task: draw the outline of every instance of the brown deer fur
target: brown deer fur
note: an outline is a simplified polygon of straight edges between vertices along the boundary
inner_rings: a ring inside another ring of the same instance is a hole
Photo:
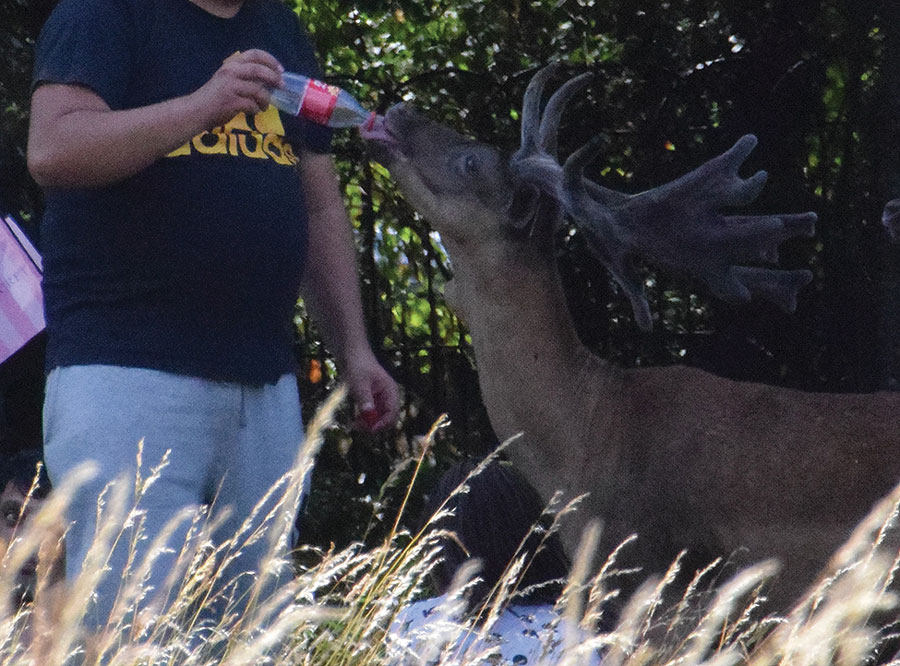
[[[547,499],[559,489],[568,497],[589,493],[567,535],[572,549],[584,524],[593,516],[603,521],[601,557],[634,532],[639,537],[626,562],[662,571],[683,547],[703,556],[733,556],[739,564],[777,556],[783,573],[771,592],[782,608],[796,599],[872,505],[900,480],[900,394],[843,395],[806,393],[767,385],[736,382],[686,367],[623,370],[594,355],[578,340],[557,273],[548,226],[537,219],[530,235],[509,220],[517,180],[504,156],[399,106],[387,113],[383,136],[373,148],[407,198],[440,233],[455,268],[445,297],[471,331],[483,400],[498,438],[523,435],[508,448],[508,455]]]

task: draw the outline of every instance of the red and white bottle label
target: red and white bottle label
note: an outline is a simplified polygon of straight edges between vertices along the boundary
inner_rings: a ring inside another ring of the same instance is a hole
[[[336,106],[340,89],[315,80],[310,80],[304,93],[298,115],[318,124],[327,125]]]

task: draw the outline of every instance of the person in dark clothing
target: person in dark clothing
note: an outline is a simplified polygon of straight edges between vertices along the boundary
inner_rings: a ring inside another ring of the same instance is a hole
[[[15,537],[25,528],[30,517],[40,509],[52,486],[42,463],[40,449],[23,449],[11,454],[5,453],[0,456],[0,560]],[[38,554],[34,553],[16,573],[11,607],[16,608],[32,601],[37,582]],[[53,583],[61,580],[64,574],[64,555],[60,549],[51,562],[45,563],[48,569],[48,580]],[[53,546],[62,546],[60,541]],[[61,533],[55,537],[61,538]]]
[[[563,647],[562,619],[556,607],[568,576],[570,563],[558,534],[552,531],[539,494],[511,464],[493,460],[480,470],[477,462],[468,461],[457,464],[442,476],[425,505],[423,529],[448,535],[440,540],[440,558],[430,571],[438,596],[413,603],[399,612],[388,632],[387,645],[390,664],[432,664],[449,651],[456,663],[468,663],[486,655],[485,663],[518,666],[540,663],[551,664],[559,662]],[[484,606],[492,604],[515,559],[524,557],[524,568],[516,579],[515,591],[490,626],[479,626],[489,618]],[[453,580],[465,563],[478,562],[477,580],[468,590],[462,610],[449,595]],[[591,652],[583,663],[598,664],[600,655]],[[475,616],[476,629],[466,626],[466,618]],[[574,636],[581,630],[573,628]]]
[[[470,593],[469,604],[472,608],[483,605],[517,554],[529,554],[528,565],[519,582],[516,603],[537,604],[553,604],[558,599],[569,572],[570,562],[557,533],[547,534],[549,516],[544,516],[544,504],[539,494],[514,466],[506,462],[493,461],[477,474],[477,461],[465,461],[455,465],[442,475],[426,504],[424,515],[429,519],[442,508],[453,514],[428,525],[428,529],[446,530],[457,537],[442,541],[442,558],[431,571],[437,589],[445,593],[459,568],[466,562],[474,559],[479,561],[479,581]],[[454,493],[463,483],[469,489],[465,492]]]
[[[301,289],[335,357],[357,408],[376,429],[394,422],[398,407],[397,386],[375,359],[364,331],[351,232],[330,154],[330,130],[278,112],[270,103],[271,90],[281,86],[283,71],[320,75],[310,42],[293,12],[279,0],[62,0],[51,15],[37,44],[28,151],[29,168],[47,196],[41,227],[47,330],[47,386],[44,413],[45,457],[54,482],[88,459],[99,465],[99,476],[73,500],[68,538],[70,575],[78,574],[93,534],[96,499],[106,484],[124,473],[134,479],[138,441],[143,441],[143,460],[156,465],[169,449],[169,462],[143,501],[149,541],[181,507],[211,502],[234,509],[221,531],[232,535],[263,494],[291,467],[303,436],[292,352],[294,306]],[[123,546],[114,553],[88,622],[106,623],[129,556]],[[243,548],[230,573],[246,588],[260,568],[265,542]],[[161,557],[147,584],[159,590],[172,561]]]

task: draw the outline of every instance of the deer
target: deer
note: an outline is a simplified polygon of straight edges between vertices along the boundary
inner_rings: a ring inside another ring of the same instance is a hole
[[[570,498],[586,494],[563,536],[571,553],[589,520],[602,521],[599,553],[609,553],[635,533],[629,553],[644,571],[664,571],[683,549],[706,560],[725,556],[738,565],[776,557],[782,567],[769,593],[769,601],[783,609],[802,594],[869,509],[900,480],[900,393],[825,394],[730,380],[687,366],[623,369],[593,353],[580,341],[568,309],[554,254],[554,232],[568,220],[584,233],[588,246],[603,262],[630,301],[638,327],[647,332],[653,323],[636,260],[696,276],[719,298],[743,304],[755,296],[792,313],[800,291],[812,278],[810,271],[773,268],[783,241],[814,234],[816,214],[722,215],[720,209],[746,205],[758,198],[768,175],[762,171],[746,179],[737,173],[757,142],[751,135],[740,138],[731,149],[674,181],[638,194],[624,194],[588,180],[583,173],[604,145],[601,135],[560,162],[557,157],[559,125],[567,102],[592,76],[587,73],[565,82],[545,101],[544,91],[561,67],[553,64],[537,72],[527,87],[521,109],[521,145],[511,156],[430,120],[405,102],[392,107],[366,137],[372,157],[385,166],[407,201],[438,231],[452,262],[453,277],[445,287],[445,299],[470,332],[483,400],[493,429],[500,440],[515,438],[505,452],[548,501],[557,491]]]

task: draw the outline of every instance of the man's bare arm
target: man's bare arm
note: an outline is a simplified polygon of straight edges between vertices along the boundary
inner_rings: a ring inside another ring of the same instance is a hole
[[[322,331],[326,343],[335,356],[359,412],[363,414],[366,426],[375,429],[391,425],[396,419],[399,402],[397,386],[376,360],[367,339],[362,312],[352,233],[331,156],[303,153],[300,164],[302,181],[309,211],[310,223],[308,262],[305,272],[303,290],[307,306]]]
[[[101,97],[88,88],[76,85],[46,83],[39,86],[32,95],[28,151],[28,166],[35,180],[43,187],[98,187],[114,183],[136,174],[201,132],[226,122],[239,113],[255,114],[268,107],[271,88],[280,86],[282,68],[274,57],[263,51],[251,50],[228,59],[206,84],[192,94],[144,107],[114,112]]]

